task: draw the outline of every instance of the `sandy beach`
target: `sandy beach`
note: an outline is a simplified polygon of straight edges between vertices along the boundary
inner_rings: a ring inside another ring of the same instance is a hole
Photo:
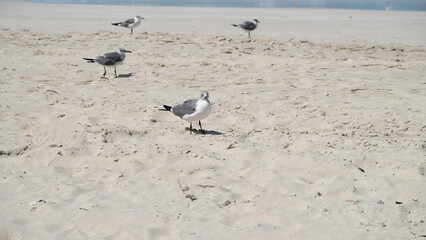
[[[126,6],[59,5],[0,2],[0,239],[332,239],[426,239],[426,58],[426,12],[417,12],[293,9],[186,8]],[[159,111],[164,104],[175,105],[199,96],[202,90],[209,91],[213,112],[203,123],[206,134],[186,131],[189,124],[168,112]],[[104,79],[102,66],[88,63],[82,59],[114,51],[120,46],[132,51],[117,69],[118,79],[110,69]],[[138,15],[146,18],[131,36],[130,30],[109,24]],[[260,24],[248,40],[247,33],[229,25],[254,18],[260,19]]]

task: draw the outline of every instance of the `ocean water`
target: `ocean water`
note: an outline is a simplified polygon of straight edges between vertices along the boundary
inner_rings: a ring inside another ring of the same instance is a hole
[[[337,9],[350,9],[373,10],[394,10],[398,11],[402,10],[407,11],[425,11],[426,7],[426,0],[15,0],[17,2],[33,2],[44,3],[67,4],[91,4],[114,5],[128,5],[151,6],[170,6],[193,7],[238,7],[261,8],[314,8]],[[0,0],[1,1],[14,1],[14,0]]]

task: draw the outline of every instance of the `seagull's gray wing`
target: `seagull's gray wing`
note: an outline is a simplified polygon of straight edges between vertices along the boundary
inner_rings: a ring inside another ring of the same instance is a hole
[[[114,65],[118,62],[122,60],[122,56],[117,52],[110,52],[112,53],[107,53],[102,56],[97,57],[95,61],[99,63],[100,64],[108,66],[109,65]]]
[[[194,99],[193,99],[185,101],[183,104],[175,106],[170,110],[173,112],[173,113],[181,118],[187,114],[191,114],[195,112],[198,100]]]
[[[127,27],[130,25],[135,23],[134,19],[128,19],[121,23],[122,26]]]
[[[253,24],[255,23],[248,21],[243,22],[245,23],[240,24],[240,27],[247,30],[254,30],[256,28],[256,24]]]

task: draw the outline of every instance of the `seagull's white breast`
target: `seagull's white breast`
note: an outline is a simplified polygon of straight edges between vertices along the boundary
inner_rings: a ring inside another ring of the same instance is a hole
[[[134,20],[136,21],[134,23],[129,25],[129,28],[134,28],[140,25],[141,21],[141,19],[139,19],[135,18]]]
[[[210,115],[212,109],[209,101],[202,100],[198,100],[198,103],[197,101],[195,112],[191,114],[186,114],[181,118],[189,122],[202,120],[206,118]]]

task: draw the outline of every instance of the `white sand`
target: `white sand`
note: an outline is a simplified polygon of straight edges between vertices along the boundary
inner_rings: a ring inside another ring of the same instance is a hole
[[[394,12],[327,10],[128,7],[69,5],[51,5],[1,2],[0,7],[0,137],[0,239],[419,239],[426,234],[426,37],[424,12]],[[213,108],[212,115],[202,123],[208,134],[191,134],[184,129],[188,124],[170,113],[159,111],[163,104],[177,104],[189,98],[197,98],[202,90],[209,90]],[[116,71],[124,77],[115,79],[111,70],[102,80],[103,67],[84,62],[83,57],[92,57],[122,47],[133,51]],[[132,37],[127,30],[109,24],[138,14],[146,18]],[[262,22],[248,42],[246,33],[229,25],[256,17]]]

